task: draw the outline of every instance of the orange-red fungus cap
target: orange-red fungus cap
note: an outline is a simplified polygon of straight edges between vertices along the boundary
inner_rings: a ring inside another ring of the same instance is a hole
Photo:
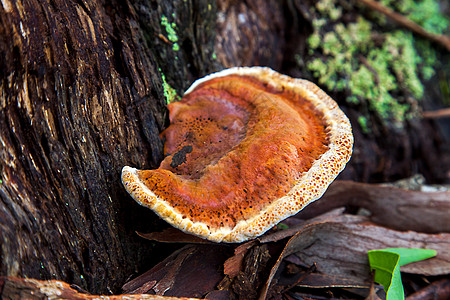
[[[157,170],[139,170],[126,166],[122,172],[122,181],[126,189],[137,202],[151,209],[170,224],[184,231],[215,242],[240,242],[259,236],[282,220],[298,212],[311,202],[321,197],[328,186],[344,168],[352,153],[353,137],[349,120],[332,99],[311,82],[282,75],[268,68],[258,67],[242,68],[224,70],[196,81],[186,92],[181,101],[169,104],[171,125],[161,134],[165,141],[165,158]]]

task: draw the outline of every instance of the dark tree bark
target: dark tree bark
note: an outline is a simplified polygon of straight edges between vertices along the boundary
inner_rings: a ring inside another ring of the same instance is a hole
[[[59,279],[76,284],[94,293],[117,291],[126,278],[151,254],[151,244],[137,237],[133,231],[144,225],[146,230],[159,224],[157,218],[149,211],[140,209],[123,190],[120,181],[120,170],[125,164],[147,169],[157,167],[162,157],[162,144],[158,135],[166,125],[166,113],[161,72],[179,81],[168,81],[181,92],[193,78],[211,71],[216,64],[212,59],[215,5],[202,1],[138,1],[133,5],[126,1],[105,1],[27,0],[23,1],[3,1],[0,7],[0,200],[0,226],[1,242],[0,275],[23,276],[44,279]],[[163,15],[176,24],[177,33],[181,49],[174,52],[171,42],[163,37],[168,34],[161,22]]]

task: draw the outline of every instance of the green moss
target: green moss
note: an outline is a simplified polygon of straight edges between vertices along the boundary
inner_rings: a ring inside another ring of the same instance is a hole
[[[309,35],[308,42],[310,49],[315,49],[319,47],[320,46],[321,40],[320,35],[316,32],[314,32],[310,37]],[[312,51],[309,53],[311,54],[314,52]]]
[[[339,6],[337,7],[334,0],[324,0],[317,2],[316,6],[317,10],[321,12],[321,14],[326,16],[332,20],[336,20],[342,16],[342,7]]]
[[[388,52],[392,55],[390,63],[393,69],[395,75],[413,95],[416,99],[420,99],[423,95],[423,87],[418,76],[417,66],[421,59],[416,52],[413,43],[413,36],[409,33],[405,33],[400,31],[396,31],[386,37],[385,47],[384,51]]]
[[[163,90],[164,96],[166,100],[166,104],[167,104],[180,100],[180,95],[179,97],[175,89],[170,86],[167,82],[165,76],[161,71],[161,69],[158,70],[161,72],[161,73],[161,77],[163,81]]]
[[[178,37],[175,30],[176,26],[176,24],[172,22],[172,23],[169,22],[166,16],[163,15],[161,18],[161,25],[164,26],[165,29],[168,35],[167,36],[168,40],[172,42],[172,48],[174,51],[178,51],[180,49],[178,43]]]
[[[339,18],[343,15],[340,5],[336,5],[336,0],[319,0],[312,11],[313,34],[308,38],[309,54],[315,56],[309,59],[306,65],[317,79],[319,83],[331,91],[346,93],[346,101],[353,104],[361,104],[373,111],[386,124],[401,126],[406,119],[414,115],[413,108],[418,105],[411,106],[411,101],[418,101],[423,97],[424,89],[420,78],[429,79],[434,73],[434,67],[436,63],[436,54],[430,44],[422,41],[416,41],[413,35],[406,31],[400,30],[380,32],[366,19],[359,17],[354,22],[348,23],[340,22]],[[419,23],[424,26],[428,23],[438,27],[437,31],[442,31],[449,26],[450,22],[440,14],[433,0],[425,0],[416,2],[409,0],[401,0],[402,5],[398,5],[413,18],[423,18]],[[384,4],[393,5],[394,1],[383,0]],[[431,5],[424,8],[427,3]]]
[[[178,51],[180,49],[178,43],[174,43],[172,47],[172,48],[174,51]]]
[[[439,2],[435,0],[382,0],[383,4],[388,6],[399,12],[418,24],[428,31],[437,34],[443,34],[448,28],[450,22],[450,18],[442,14]]]
[[[375,79],[374,74],[370,71],[363,65],[361,65],[358,70],[354,72],[350,78],[349,84],[348,86],[352,92],[353,95],[359,97],[363,97],[367,96],[376,97],[378,90],[374,90],[374,86],[373,83]]]
[[[368,125],[368,121],[367,117],[363,116],[359,116],[357,120],[363,132],[363,133],[367,134],[370,133],[370,129]]]

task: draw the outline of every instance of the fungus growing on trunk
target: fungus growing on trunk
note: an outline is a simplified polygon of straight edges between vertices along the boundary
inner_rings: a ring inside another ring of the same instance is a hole
[[[169,104],[170,125],[161,135],[165,140],[165,158],[157,170],[138,170],[127,166],[122,169],[122,181],[126,189],[138,203],[151,209],[170,224],[184,231],[215,242],[240,242],[259,236],[282,220],[298,212],[311,202],[321,197],[328,186],[344,168],[352,153],[353,138],[350,122],[334,101],[313,83],[299,79],[294,79],[263,67],[227,69],[198,80],[187,90],[181,101]]]

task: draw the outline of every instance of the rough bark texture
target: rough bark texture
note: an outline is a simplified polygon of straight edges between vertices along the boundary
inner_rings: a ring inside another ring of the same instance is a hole
[[[147,229],[157,223],[157,218],[148,211],[140,209],[125,193],[120,182],[120,171],[125,164],[145,168],[157,167],[162,157],[162,144],[158,134],[166,125],[166,111],[160,69],[172,78],[181,79],[173,85],[182,90],[193,76],[211,71],[199,62],[208,61],[199,45],[213,49],[211,38],[215,6],[202,1],[146,2],[131,4],[126,1],[42,1],[28,0],[20,2],[3,1],[0,7],[0,158],[0,213],[1,249],[0,274],[14,276],[25,276],[44,279],[57,278],[76,284],[92,292],[103,293],[116,290],[124,281],[146,259],[145,252],[151,253],[150,244],[133,233],[145,220]],[[175,53],[171,46],[156,36],[167,33],[161,23],[162,14],[172,19],[182,31],[178,32],[182,50]],[[148,13],[148,19],[138,17],[134,6]],[[145,32],[140,28],[152,28]]]

